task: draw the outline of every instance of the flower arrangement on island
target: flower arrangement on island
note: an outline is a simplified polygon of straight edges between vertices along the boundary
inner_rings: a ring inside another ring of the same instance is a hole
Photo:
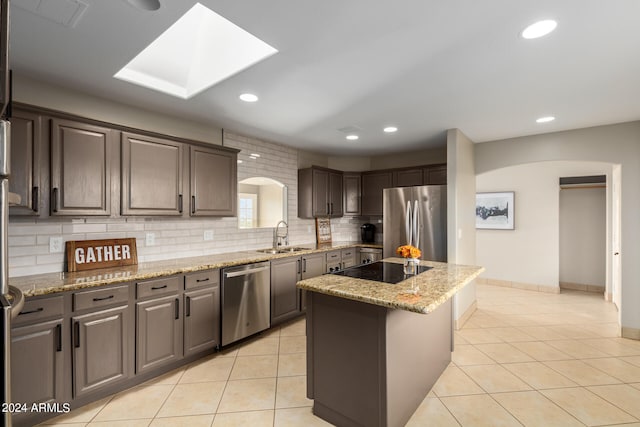
[[[418,248],[411,245],[402,245],[397,248],[396,251],[397,254],[405,258],[412,258],[416,259],[420,257],[421,256],[421,252]]]

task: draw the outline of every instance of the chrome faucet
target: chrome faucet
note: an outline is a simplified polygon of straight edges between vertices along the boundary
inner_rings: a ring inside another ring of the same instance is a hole
[[[288,246],[289,242],[288,237],[288,227],[287,223],[283,220],[279,221],[274,229],[273,242],[273,248],[276,249],[280,246],[282,246],[282,242],[284,241],[284,246]],[[284,235],[280,230],[281,223],[284,227]]]

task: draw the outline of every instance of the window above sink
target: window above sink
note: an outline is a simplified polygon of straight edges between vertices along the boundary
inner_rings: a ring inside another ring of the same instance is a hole
[[[238,228],[242,229],[261,228],[274,228],[278,222],[287,220],[287,187],[279,181],[270,178],[262,177],[252,177],[239,181],[238,186]]]

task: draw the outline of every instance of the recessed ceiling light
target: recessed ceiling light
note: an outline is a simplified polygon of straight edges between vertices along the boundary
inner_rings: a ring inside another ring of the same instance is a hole
[[[260,154],[252,153],[251,152],[250,156],[258,158],[260,157]]]
[[[397,127],[393,126],[389,126],[387,127],[386,127],[382,130],[386,133],[393,133],[397,131],[398,129]]]
[[[359,136],[357,135],[347,135],[346,138],[348,140],[355,140],[359,139]]]
[[[555,120],[555,117],[551,116],[545,116],[547,117],[542,117],[537,119],[536,122],[539,123],[545,123],[550,122]]]
[[[113,76],[118,79],[166,93],[180,98],[187,99],[278,52],[276,49],[199,3],[197,3],[124,67]]]
[[[557,26],[557,22],[553,20],[542,20],[532,24],[527,27],[522,31],[521,36],[526,39],[533,39],[545,36],[554,30]]]
[[[248,93],[244,93],[239,96],[239,98],[243,101],[248,102],[250,103],[258,101],[259,98],[254,94]]]
[[[239,164],[243,163],[243,161],[239,159],[237,161],[238,165]]]
[[[250,155],[249,158],[253,160],[255,160],[258,158],[252,155]]]

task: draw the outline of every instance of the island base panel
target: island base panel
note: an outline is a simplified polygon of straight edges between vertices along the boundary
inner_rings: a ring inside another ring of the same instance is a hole
[[[451,301],[447,301],[430,314],[426,315],[401,310],[397,310],[313,292],[309,292],[309,301],[307,315],[307,351],[308,397],[314,400],[313,413],[339,427],[392,427],[405,425],[451,360]]]

